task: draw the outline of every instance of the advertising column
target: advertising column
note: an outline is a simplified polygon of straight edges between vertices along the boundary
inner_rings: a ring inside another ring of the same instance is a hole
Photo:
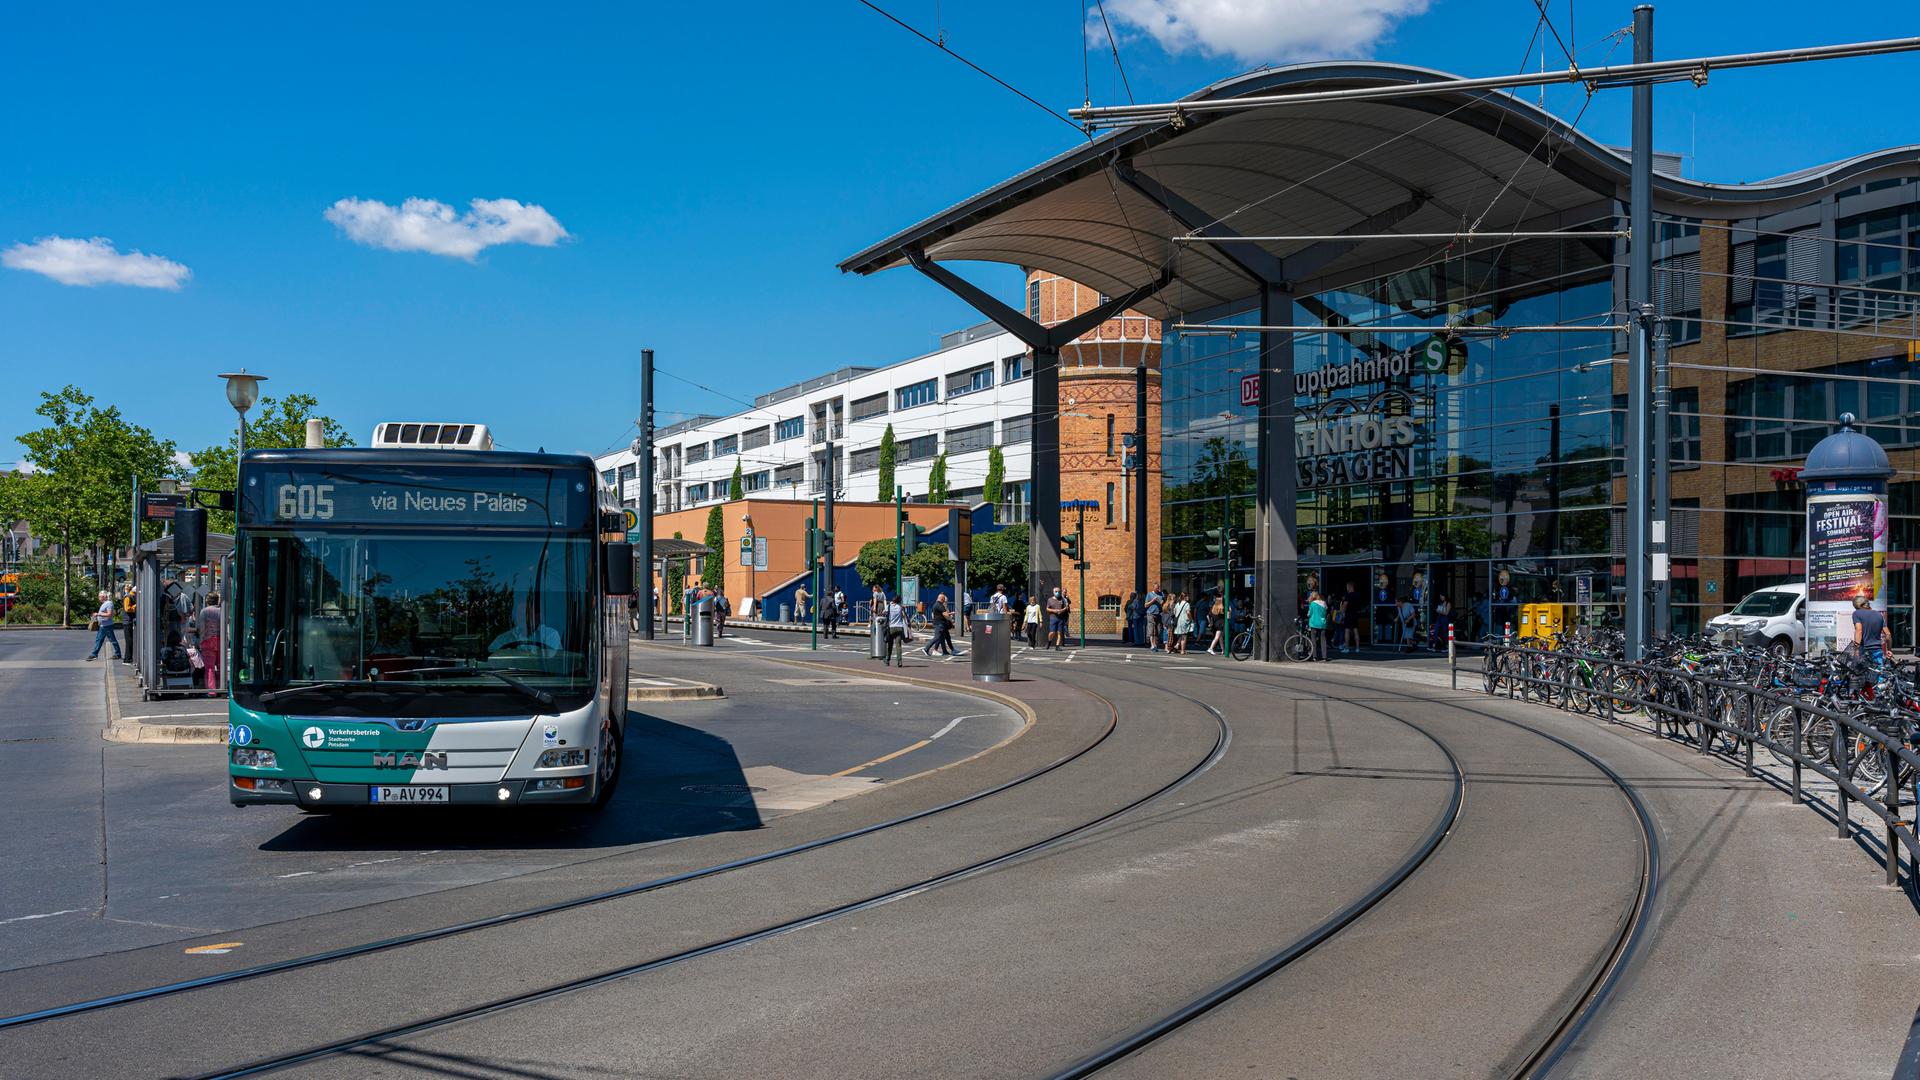
[[[1827,481],[1809,485],[1807,536],[1808,605],[1806,619],[1807,651],[1813,653],[1840,651],[1851,636],[1850,617],[1856,597],[1866,597],[1878,611],[1886,610],[1885,583],[1888,517],[1885,481]]]
[[[1820,441],[1809,454],[1801,475],[1807,486],[1806,570],[1808,591],[1805,624],[1807,653],[1815,654],[1839,651],[1851,643],[1853,603],[1862,597],[1883,614],[1887,606],[1885,576],[1888,540],[1887,482],[1893,471],[1884,450],[1871,438],[1853,429],[1853,414],[1841,414],[1840,430]]]

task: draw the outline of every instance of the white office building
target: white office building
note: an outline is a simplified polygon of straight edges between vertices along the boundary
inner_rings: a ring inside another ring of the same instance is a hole
[[[825,493],[827,442],[835,444],[835,496],[842,501],[888,501],[895,493],[878,491],[878,457],[884,431],[891,424],[896,444],[895,481],[912,500],[925,501],[932,463],[945,452],[949,501],[981,501],[992,446],[1000,446],[1004,460],[1000,521],[1026,521],[1030,486],[1031,401],[1030,360],[1023,344],[990,322],[943,336],[938,351],[882,367],[851,366],[756,396],[752,407],[727,416],[699,416],[655,429],[655,512],[665,513],[725,500],[736,464],[741,468],[743,492],[750,497],[808,500]],[[618,490],[624,505],[638,506],[642,478],[635,454],[627,449],[596,458],[605,484]]]

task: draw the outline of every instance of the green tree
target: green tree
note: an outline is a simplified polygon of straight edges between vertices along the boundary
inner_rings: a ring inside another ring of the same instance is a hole
[[[896,486],[895,476],[896,458],[895,438],[893,426],[889,423],[884,431],[878,451],[878,501],[886,501],[894,497]]]
[[[685,589],[686,561],[668,559],[667,566],[665,588],[668,595],[669,613],[680,614]],[[674,531],[674,539],[683,539],[681,531]]]
[[[972,542],[972,558],[969,565],[969,580],[971,585],[990,588],[995,585],[1004,585],[1017,589],[1024,589],[1028,578],[1029,546],[1029,526],[1017,523],[995,532],[976,534]]]
[[[1004,456],[1000,447],[996,445],[989,449],[988,463],[983,493],[983,502],[998,508],[1002,498],[1006,467]]]
[[[856,571],[862,581],[870,587],[880,587],[893,594],[896,541],[892,538],[883,538],[863,545],[856,559]],[[919,548],[905,559],[902,573],[918,577],[923,588],[947,586],[953,583],[953,564],[948,558],[945,545],[927,545]]]
[[[728,497],[730,501],[736,501],[744,498],[742,466],[741,462],[737,460],[731,479]]]
[[[868,542],[861,547],[856,559],[855,568],[860,580],[871,588],[877,587],[892,592],[895,567],[895,540],[891,537]]]
[[[10,483],[8,499],[16,503],[36,533],[50,539],[58,536],[62,549],[64,606],[71,608],[70,564],[72,552],[92,549],[102,556],[127,538],[133,483],[149,485],[173,472],[174,443],[156,438],[148,429],[128,422],[114,406],[101,407],[77,386],[68,385],[56,394],[43,392],[36,413],[48,421],[46,426],[17,436],[35,473],[27,481]]]
[[[721,504],[710,508],[704,543],[710,550],[705,557],[701,579],[702,585],[719,591],[724,586],[725,549],[724,522]]]
[[[949,488],[947,477],[947,467],[946,454],[943,450],[936,458],[930,468],[928,482],[928,501],[932,503],[943,503],[948,500]]]
[[[283,449],[304,447],[306,420],[322,420],[325,440],[328,447],[354,446],[354,440],[343,426],[331,417],[318,412],[318,400],[312,395],[295,393],[279,398],[262,398],[247,425],[247,445],[249,449]],[[192,455],[193,481],[195,488],[211,490],[233,490],[237,483],[237,435]],[[230,534],[234,531],[234,513],[216,510],[208,512],[209,531]]]

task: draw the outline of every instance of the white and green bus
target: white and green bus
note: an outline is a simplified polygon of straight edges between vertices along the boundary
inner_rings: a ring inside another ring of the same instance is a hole
[[[627,715],[628,639],[625,595],[634,585],[623,512],[601,491],[589,457],[480,450],[372,448],[249,451],[238,469],[236,533],[227,610],[231,630],[229,794],[233,804],[291,804],[316,812],[368,806],[604,806],[619,780]]]

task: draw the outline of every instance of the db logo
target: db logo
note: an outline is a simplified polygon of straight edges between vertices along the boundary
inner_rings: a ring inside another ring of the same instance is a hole
[[[302,744],[308,748],[319,748],[324,744],[325,736],[323,730],[317,727],[309,727],[302,733]]]
[[[992,625],[983,623],[982,626],[983,634],[990,636],[993,631]]]

